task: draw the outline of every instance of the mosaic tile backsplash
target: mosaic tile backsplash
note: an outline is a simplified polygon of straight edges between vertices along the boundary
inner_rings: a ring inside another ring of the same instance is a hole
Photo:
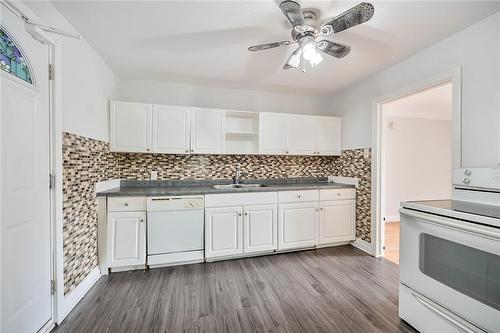
[[[230,179],[238,165],[248,178],[279,178],[309,176],[308,171],[317,176],[330,175],[356,177],[360,178],[360,185],[357,191],[357,210],[356,233],[357,237],[370,243],[371,198],[371,153],[366,159],[362,149],[343,151],[341,156],[326,157],[322,156],[273,156],[251,155],[181,155],[109,153],[109,143],[68,133],[63,133],[63,172],[64,260],[65,295],[74,289],[98,263],[97,246],[97,205],[94,190],[96,182],[111,179],[149,180],[151,171],[157,170],[159,180],[186,179]]]

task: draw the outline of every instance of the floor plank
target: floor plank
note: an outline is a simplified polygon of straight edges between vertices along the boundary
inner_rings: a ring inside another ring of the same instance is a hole
[[[268,256],[130,272],[116,273],[102,277],[85,297],[54,332],[231,332],[416,332],[413,328],[398,318],[398,266],[382,258],[374,258],[351,246],[337,247]]]

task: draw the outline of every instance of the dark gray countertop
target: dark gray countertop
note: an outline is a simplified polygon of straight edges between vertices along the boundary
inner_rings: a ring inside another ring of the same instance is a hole
[[[316,182],[313,178],[306,177],[302,178],[270,179],[255,179],[242,181],[243,184],[250,184],[255,183],[264,184],[266,187],[227,189],[214,189],[212,185],[219,184],[230,184],[229,180],[192,180],[170,181],[137,181],[121,180],[120,187],[104,191],[97,192],[97,196],[177,196],[190,195],[211,194],[234,193],[261,192],[269,192],[295,190],[332,189],[347,188],[355,188],[351,185],[338,183]],[[319,178],[324,182],[327,178]]]

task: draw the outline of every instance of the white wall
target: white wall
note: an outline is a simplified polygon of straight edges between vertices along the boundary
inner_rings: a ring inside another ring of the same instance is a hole
[[[457,67],[462,67],[462,120],[463,124],[462,137],[463,141],[462,152],[463,165],[467,167],[492,166],[497,165],[498,156],[500,113],[499,97],[500,89],[500,12],[414,55],[339,93],[332,97],[332,108],[334,113],[343,117],[343,149],[371,147],[372,133],[372,116],[373,100],[406,87],[411,87],[420,82],[448,72]]]
[[[61,73],[63,131],[69,132],[92,138],[109,141],[109,134],[108,126],[109,120],[109,98],[116,98],[118,91],[118,78],[110,68],[96,52],[84,39],[79,40],[63,37],[61,42],[62,46],[62,68],[54,68]],[[71,31],[76,31],[71,25],[48,1],[36,1],[25,3],[40,19],[42,23]]]
[[[330,98],[323,97],[260,91],[224,88],[220,87],[146,80],[122,79],[120,83],[119,98],[126,101],[145,102],[164,104],[197,106],[204,107],[225,108],[229,109],[268,112],[286,112],[295,113],[331,115]]]
[[[401,201],[416,200],[451,199],[452,167],[452,120],[429,119],[390,116],[383,118],[383,183],[383,200],[384,204],[383,211],[387,221],[399,221],[399,207]]]

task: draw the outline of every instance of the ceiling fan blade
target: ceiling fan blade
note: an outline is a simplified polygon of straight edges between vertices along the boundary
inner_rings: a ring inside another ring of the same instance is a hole
[[[371,3],[363,2],[356,6],[333,18],[324,23],[321,28],[321,33],[324,35],[329,35],[333,33],[337,33],[341,31],[346,30],[357,25],[364,23],[371,19],[374,13],[374,7]]]
[[[279,7],[283,13],[287,18],[293,28],[297,30],[297,32],[305,32],[303,13],[300,4],[294,1],[290,0],[283,0],[279,5]],[[298,31],[302,29],[304,31]]]
[[[300,57],[302,54],[302,47],[299,46],[291,55],[284,66],[283,69],[286,70],[293,68],[298,68],[298,67],[300,63]]]
[[[322,40],[317,43],[317,48],[322,52],[337,58],[342,58],[346,56],[350,53],[351,47],[349,46],[337,43],[327,40]]]
[[[275,42],[264,44],[257,45],[249,47],[248,50],[251,51],[259,51],[277,47],[285,46],[293,43],[295,42],[287,41],[278,41],[280,42]]]

